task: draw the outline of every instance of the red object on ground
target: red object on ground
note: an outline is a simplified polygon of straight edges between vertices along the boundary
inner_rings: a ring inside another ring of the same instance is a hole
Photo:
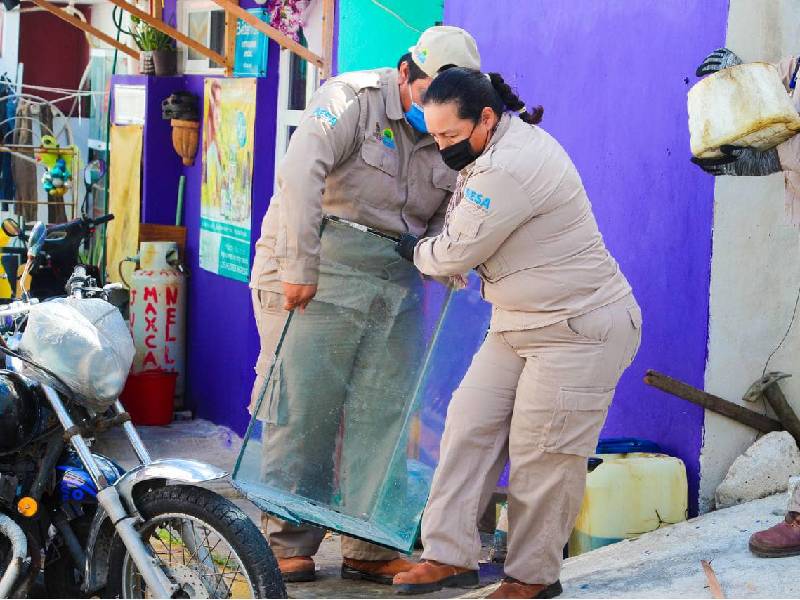
[[[174,397],[178,374],[160,371],[147,371],[136,374],[130,374],[120,397],[121,402],[129,414],[134,425],[162,426],[170,424],[173,420],[174,402]]]

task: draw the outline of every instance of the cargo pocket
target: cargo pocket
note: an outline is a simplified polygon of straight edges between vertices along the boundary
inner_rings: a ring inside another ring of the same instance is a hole
[[[570,454],[587,457],[595,452],[597,441],[614,394],[614,388],[601,387],[603,388],[562,388],[559,393],[558,402],[543,450],[553,453]]]
[[[257,419],[269,424],[276,425],[285,425],[287,422],[286,395],[283,383],[283,375],[282,360],[279,356],[276,360],[271,376],[266,384],[266,388],[257,411]]]
[[[642,317],[641,308],[636,304],[627,308],[627,311],[632,329],[631,336],[626,354],[620,367],[621,371],[628,368],[633,361],[640,347],[642,334]]]

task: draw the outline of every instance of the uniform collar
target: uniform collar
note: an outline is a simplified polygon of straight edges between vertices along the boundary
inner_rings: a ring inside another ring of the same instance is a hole
[[[504,113],[501,117],[483,153],[485,153],[494,145],[499,141],[508,130],[510,126],[512,115],[508,113]]]
[[[381,79],[381,83],[384,90],[385,105],[387,117],[392,120],[398,120],[405,119],[405,115],[403,110],[399,92],[398,73],[396,69],[392,69]]]

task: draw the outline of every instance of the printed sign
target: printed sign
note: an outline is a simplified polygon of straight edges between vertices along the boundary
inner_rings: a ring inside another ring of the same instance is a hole
[[[249,280],[251,228],[250,230],[256,87],[256,79],[230,79],[208,78],[205,82],[203,138],[203,158],[200,245],[200,267],[222,276],[245,282]]]
[[[244,21],[240,19],[237,22],[235,45],[235,61],[233,75],[237,77],[263,77],[267,75],[268,37]],[[256,8],[247,10],[263,21],[269,24],[270,18],[265,9]]]

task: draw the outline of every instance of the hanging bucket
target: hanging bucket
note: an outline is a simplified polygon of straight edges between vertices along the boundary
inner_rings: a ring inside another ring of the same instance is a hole
[[[137,374],[130,374],[120,398],[134,425],[163,426],[172,423],[174,407],[174,397],[178,374],[161,371],[147,371]]]

